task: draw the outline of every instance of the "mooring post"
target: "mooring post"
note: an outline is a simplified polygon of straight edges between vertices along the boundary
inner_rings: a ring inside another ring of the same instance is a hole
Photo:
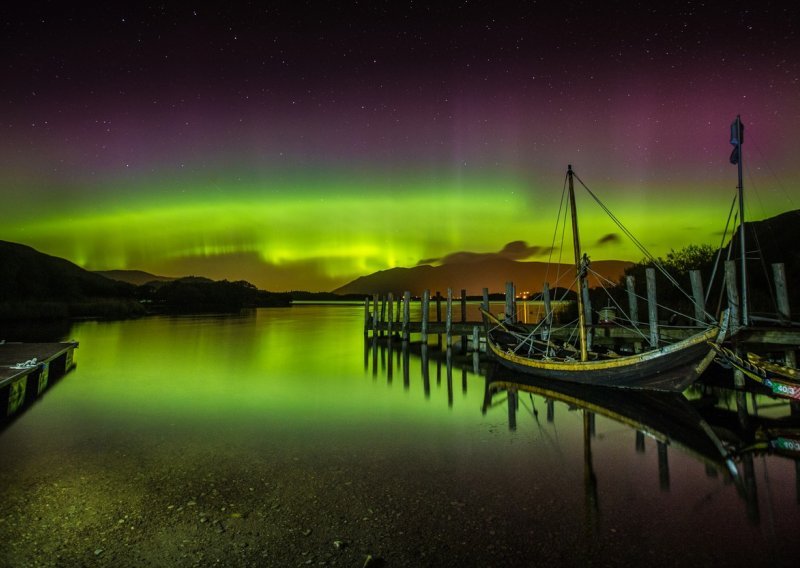
[[[629,317],[632,323],[636,324],[639,320],[638,311],[638,303],[635,291],[635,278],[632,276],[626,276],[626,284],[629,312]]]
[[[549,284],[548,282],[544,282],[543,287],[543,291],[542,296],[544,305],[544,309],[545,313],[544,317],[547,328],[548,334],[553,321],[553,317]]]
[[[650,331],[649,336],[649,342],[651,347],[658,348],[659,338],[657,308],[656,285],[656,278],[655,269],[647,267],[646,272],[647,295],[648,303],[648,319]]]
[[[783,324],[790,324],[791,320],[791,314],[788,296],[788,291],[785,271],[785,267],[783,263],[773,263],[772,266],[776,292],[776,298],[779,318]],[[794,349],[789,349],[785,351],[785,359],[786,365],[793,368],[797,367],[796,355]]]
[[[484,311],[489,312],[490,309],[489,304],[489,293],[488,288],[484,287],[483,289],[482,287],[482,302]]]
[[[475,353],[480,352],[480,326],[474,325],[472,333],[472,348]]]
[[[590,300],[587,280],[583,278],[581,285],[581,291],[583,298],[584,314],[586,325],[586,338],[587,350],[591,350],[593,342],[593,322],[591,301]]]
[[[438,290],[436,293],[436,318],[437,323],[442,323],[441,305],[441,301],[442,297]],[[440,350],[442,346],[442,338],[441,329],[439,326],[437,334],[437,346]]]
[[[428,340],[428,318],[429,312],[430,292],[426,289],[423,293],[421,311],[422,315],[421,316],[421,340],[423,345],[426,345]]]
[[[447,291],[446,316],[446,338],[448,350],[450,347],[451,340],[452,334],[452,288],[448,288]]]
[[[775,282],[776,298],[779,317],[783,324],[791,322],[791,315],[787,287],[785,268],[784,263],[772,263],[773,276]]]
[[[465,323],[467,314],[466,289],[461,289],[460,299],[461,317],[461,323]],[[462,353],[466,353],[467,349],[468,339],[466,334],[461,335],[461,343]]]
[[[402,297],[398,296],[396,300],[397,305],[396,316],[396,322],[399,323],[401,322],[402,304]]]
[[[386,320],[386,296],[381,296],[381,304],[380,317],[379,332],[380,336],[384,336],[384,324]]]
[[[390,291],[387,297],[386,302],[389,306],[388,323],[389,325],[388,330],[389,336],[391,339],[393,328],[392,330],[394,319],[394,295]]]
[[[741,326],[738,288],[736,278],[736,265],[735,261],[725,261],[724,267],[729,311],[729,328],[731,336],[735,335],[739,330]]]
[[[410,297],[411,299],[410,291],[405,291],[403,295],[403,323],[402,332],[404,341],[408,341],[410,336],[409,328],[410,326]]]
[[[697,325],[705,323],[706,319],[705,310],[705,300],[701,272],[698,270],[689,270],[693,299],[696,324]]]
[[[626,276],[626,284],[629,312],[629,317],[632,324],[637,328],[639,320],[638,307],[638,300],[635,291],[635,277],[628,275],[630,276]],[[640,353],[642,345],[641,341],[634,341],[633,343],[634,353]]]
[[[734,260],[725,261],[724,268],[725,272],[726,290],[728,299],[729,317],[729,336],[735,336],[741,327],[739,296],[737,283],[736,264]],[[743,387],[745,384],[745,378],[743,372],[738,369],[734,369],[734,384],[738,387]],[[741,351],[736,348],[736,353],[741,356]]]
[[[373,332],[373,336],[376,336],[378,331],[378,317],[379,313],[378,308],[379,297],[376,292],[373,296],[373,311],[372,316]]]
[[[369,307],[370,303],[370,299],[367,295],[365,298],[365,305],[364,328],[364,334],[367,335],[369,330],[370,324],[370,314]]]
[[[513,282],[506,282],[505,287],[505,320],[511,323],[515,323],[516,317],[516,312],[514,304],[514,286]]]

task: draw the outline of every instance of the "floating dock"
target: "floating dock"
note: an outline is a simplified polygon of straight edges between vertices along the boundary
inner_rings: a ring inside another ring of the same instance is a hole
[[[75,366],[74,350],[78,347],[78,341],[55,343],[0,343],[0,422],[5,422],[19,413],[25,407],[31,404],[53,384]]]

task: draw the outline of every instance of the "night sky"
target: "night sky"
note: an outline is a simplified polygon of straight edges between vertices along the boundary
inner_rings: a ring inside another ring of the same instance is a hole
[[[387,268],[463,257],[462,252],[509,254],[516,259],[546,260],[568,163],[656,256],[695,242],[718,245],[736,187],[736,167],[729,164],[729,124],[740,113],[746,126],[744,153],[747,218],[760,219],[800,207],[800,10],[794,2],[660,2],[460,3],[374,2],[337,6],[336,2],[242,3],[248,7],[211,8],[183,3],[110,3],[94,9],[58,2],[0,8],[0,239],[23,243],[91,269],[139,269],[170,276],[196,274],[215,278],[246,279],[267,290],[329,290],[363,274]],[[617,229],[579,194],[583,244],[593,259],[641,260],[640,252],[616,238]]]

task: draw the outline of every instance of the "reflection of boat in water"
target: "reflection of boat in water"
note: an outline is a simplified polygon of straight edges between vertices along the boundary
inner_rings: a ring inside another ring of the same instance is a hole
[[[495,362],[478,365],[476,352],[469,356],[455,354],[451,348],[443,352],[421,344],[382,342],[374,338],[365,342],[364,369],[375,377],[384,373],[390,387],[395,373],[401,378],[404,390],[422,389],[426,400],[446,393],[446,406],[451,407],[468,399],[453,396],[459,385],[463,395],[480,380],[479,403],[482,413],[496,419],[498,412],[507,413],[509,431],[525,428],[524,417],[528,414],[542,433],[545,445],[553,440],[540,421],[538,401],[545,402],[547,423],[555,427],[561,423],[557,410],[559,402],[583,413],[584,479],[589,521],[599,511],[598,482],[593,463],[601,454],[593,455],[592,446],[597,429],[621,430],[612,426],[619,423],[635,435],[635,454],[644,453],[648,439],[656,442],[659,486],[665,491],[670,490],[670,447],[705,466],[707,476],[733,481],[737,495],[746,503],[746,517],[753,523],[759,522],[762,509],[771,514],[774,504],[768,501],[787,500],[792,487],[797,487],[795,497],[800,503],[800,416],[789,402],[754,392],[721,388],[698,382],[684,393],[604,388],[543,379],[509,370]],[[786,459],[794,463],[795,484],[787,482]],[[771,484],[759,495],[757,484]],[[596,424],[597,415],[606,419]]]
[[[707,465],[726,472],[737,480],[738,474],[733,451],[726,446],[708,423],[681,393],[646,391],[625,391],[618,389],[600,388],[561,381],[550,381],[513,372],[496,366],[487,378],[483,411],[492,403],[492,397],[501,392],[525,392],[541,396],[550,401],[559,401],[593,414],[606,417],[654,439],[661,444],[679,448]]]
[[[554,341],[551,318],[543,329],[528,329],[500,319],[484,310],[488,348],[500,363],[513,370],[544,378],[577,383],[639,389],[682,391],[700,375],[714,358],[708,343],[719,335],[719,327],[698,320],[696,333],[671,344],[665,344],[651,323],[650,349],[629,355],[621,355],[614,352],[591,352],[587,336],[587,327],[591,324],[587,320],[584,296],[587,292],[587,275],[590,270],[588,257],[581,252],[575,198],[572,167],[568,166],[567,174],[569,207],[571,213],[578,310],[577,331],[578,347],[566,342],[559,345]],[[626,234],[631,235],[612,214],[610,216]],[[581,182],[589,194],[599,203],[597,197]],[[637,322],[631,321],[630,326],[636,330]],[[607,208],[601,203],[601,207],[608,212]],[[655,265],[663,271],[659,263]],[[677,283],[667,275],[672,283]]]

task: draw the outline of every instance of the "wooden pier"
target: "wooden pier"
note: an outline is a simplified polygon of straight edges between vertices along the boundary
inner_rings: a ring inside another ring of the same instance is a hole
[[[425,345],[433,334],[439,346],[452,346],[454,335],[460,338],[462,352],[480,351],[484,335],[484,322],[477,317],[467,318],[469,311],[474,316],[479,315],[476,304],[486,311],[502,312],[500,318],[532,329],[539,320],[553,317],[554,310],[546,283],[541,304],[529,323],[520,317],[520,299],[516,297],[516,287],[509,281],[503,300],[490,302],[488,289],[484,288],[478,300],[468,301],[467,291],[462,289],[457,297],[450,288],[444,296],[439,292],[432,296],[428,290],[423,291],[422,297],[413,299],[408,291],[397,297],[390,293],[384,296],[376,294],[364,300],[364,335],[376,338],[396,338],[410,342],[413,336]],[[615,325],[612,318],[604,319],[602,309],[594,316],[586,293],[583,298],[591,324],[587,326],[590,344],[612,348],[621,352],[638,352],[644,344],[679,341],[699,328],[691,326],[670,326],[658,320],[655,308],[655,274],[648,268],[647,281],[647,321],[639,323],[638,330]],[[779,296],[783,323],[742,326],[736,304],[738,297],[735,290],[729,290],[733,302],[731,330],[737,349],[780,354],[789,366],[796,366],[797,351],[800,346],[800,326],[790,324],[790,314],[785,294],[781,298],[779,281]],[[629,304],[634,318],[638,319],[633,278],[629,276],[626,281]],[[694,297],[698,299],[704,297],[699,272],[693,270],[691,279]],[[700,304],[694,315],[700,322],[710,317]],[[732,266],[729,262],[726,268],[729,287],[736,281]],[[569,339],[566,331],[553,331],[552,338],[564,341]]]
[[[0,424],[7,421],[20,413],[23,408],[31,404],[53,384],[75,366],[74,350],[78,347],[78,343],[73,341],[60,343],[0,343]]]

